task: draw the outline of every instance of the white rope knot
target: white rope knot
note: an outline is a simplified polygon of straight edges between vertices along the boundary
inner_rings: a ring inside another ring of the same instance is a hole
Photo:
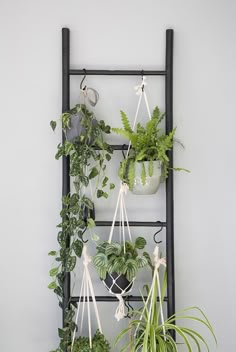
[[[137,95],[140,96],[142,95],[145,85],[147,85],[146,81],[146,77],[144,76],[143,75],[141,84],[134,87],[135,90]]]
[[[128,189],[129,191],[129,187],[128,184],[124,183],[122,183],[121,186],[121,192],[125,194],[126,196]]]
[[[92,260],[91,255],[90,257],[87,253],[87,246],[84,246],[83,251],[83,255],[84,259],[83,262],[84,266],[85,266],[87,267],[89,263],[91,263]]]
[[[125,307],[123,298],[121,294],[116,294],[117,299],[119,300],[119,304],[116,310],[115,315],[115,319],[116,317],[117,321],[119,321],[124,318],[125,314]]]
[[[153,253],[154,255],[154,260],[155,268],[157,268],[158,269],[161,265],[166,266],[166,258],[164,257],[160,258],[160,253],[159,248],[160,247],[156,246]]]

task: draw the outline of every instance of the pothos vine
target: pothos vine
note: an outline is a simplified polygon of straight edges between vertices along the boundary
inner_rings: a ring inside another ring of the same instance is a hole
[[[58,230],[57,239],[59,246],[58,250],[49,252],[50,256],[54,257],[54,263],[52,268],[49,273],[52,280],[48,286],[56,294],[59,299],[59,305],[62,306],[63,298],[63,284],[66,273],[73,271],[76,265],[77,258],[81,258],[83,247],[83,235],[86,229],[94,226],[94,205],[92,199],[87,196],[84,191],[89,185],[91,179],[97,179],[95,193],[98,198],[103,197],[108,198],[108,189],[111,190],[115,187],[113,183],[109,183],[108,177],[105,175],[106,163],[111,159],[112,149],[103,139],[103,134],[109,134],[111,130],[110,126],[105,124],[103,120],[98,121],[94,117],[93,113],[83,104],[78,104],[74,108],[67,112],[62,114],[61,119],[62,127],[65,138],[57,147],[56,159],[63,157],[70,157],[69,177],[73,177],[75,192],[65,195],[62,199],[62,209],[60,213],[61,221],[57,226]],[[54,352],[70,351],[71,333],[75,328],[73,317],[76,309],[70,301],[65,314],[65,327],[62,329],[58,329],[60,341],[60,345]],[[71,141],[67,139],[67,132],[71,127],[71,121],[72,117],[78,118],[81,125],[81,133]],[[57,125],[56,121],[51,121],[50,125],[54,131]]]

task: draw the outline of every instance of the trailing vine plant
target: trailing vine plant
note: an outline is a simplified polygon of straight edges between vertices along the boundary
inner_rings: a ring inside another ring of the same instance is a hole
[[[57,152],[55,156],[57,160],[63,157],[69,157],[70,162],[69,171],[69,176],[74,179],[75,192],[65,195],[62,199],[61,222],[57,225],[58,229],[57,239],[59,246],[58,250],[49,252],[50,256],[54,257],[54,263],[52,268],[49,273],[52,280],[48,286],[57,296],[59,300],[59,304],[62,308],[63,296],[63,284],[66,273],[73,271],[76,265],[77,258],[81,258],[83,247],[83,235],[87,228],[91,228],[95,225],[94,218],[94,205],[92,199],[83,192],[89,185],[90,180],[97,178],[95,193],[98,199],[101,197],[108,198],[108,193],[107,189],[112,189],[115,187],[113,183],[109,183],[108,177],[105,174],[106,166],[106,162],[110,160],[113,150],[103,139],[103,134],[109,134],[111,129],[103,120],[98,121],[94,117],[93,113],[83,104],[78,104],[71,110],[62,114],[61,119],[62,127],[65,137],[62,142],[57,147]],[[60,340],[60,345],[54,352],[70,351],[71,335],[75,328],[73,320],[76,305],[70,303],[65,312],[65,327],[62,329],[58,329]],[[79,135],[75,137],[72,141],[67,139],[67,133],[71,127],[72,118],[76,118],[80,119],[81,130]],[[53,130],[55,130],[57,123],[51,120],[50,124]]]

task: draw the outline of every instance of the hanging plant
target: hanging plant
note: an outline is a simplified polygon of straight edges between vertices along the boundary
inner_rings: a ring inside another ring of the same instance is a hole
[[[97,178],[95,193],[98,198],[102,197],[107,198],[108,196],[106,189],[114,189],[114,184],[109,182],[108,178],[105,174],[106,166],[106,162],[110,160],[113,151],[103,138],[104,133],[109,135],[111,128],[102,121],[95,120],[93,113],[89,111],[84,104],[78,104],[72,109],[61,116],[62,127],[65,137],[62,143],[57,146],[56,160],[62,157],[70,157],[69,176],[74,178],[75,193],[66,195],[62,199],[63,206],[60,213],[61,221],[57,226],[59,230],[57,237],[60,249],[48,253],[55,258],[53,267],[50,271],[50,276],[52,280],[48,287],[53,290],[58,297],[61,305],[63,300],[63,286],[65,274],[74,270],[76,264],[77,258],[81,256],[83,248],[83,235],[87,228],[91,228],[95,225],[94,218],[94,205],[92,200],[84,194],[84,189],[89,186],[90,180]],[[73,310],[71,306],[66,317],[66,328],[59,330],[59,335],[61,339],[60,348],[62,350],[68,347],[69,342],[68,337],[74,329],[73,318]],[[80,128],[77,134],[68,140],[67,135],[71,127],[71,122],[76,116],[79,121]],[[57,123],[51,120],[50,126],[55,130]]]
[[[129,140],[131,147],[127,156],[121,163],[118,173],[121,181],[127,183],[132,192],[138,194],[152,194],[157,191],[161,181],[168,177],[169,163],[167,152],[173,148],[174,138],[176,128],[175,128],[167,134],[163,133],[159,126],[165,115],[163,112],[162,114],[157,106],[154,110],[150,120],[146,123],[145,127],[138,123],[135,131],[133,130],[126,114],[121,110],[121,119],[123,124],[123,128],[114,128],[111,130]],[[174,168],[174,170],[185,170],[178,168]]]
[[[207,350],[209,351],[209,347],[205,339],[202,334],[193,329],[184,326],[183,322],[192,322],[202,328],[205,327],[217,343],[216,338],[212,327],[206,316],[200,308],[196,307],[191,307],[178,312],[165,320],[162,308],[167,285],[166,272],[164,274],[162,284],[160,283],[159,270],[160,264],[165,265],[165,259],[159,257],[159,250],[157,246],[154,251],[154,262],[153,281],[151,287],[145,285],[147,300],[143,300],[143,307],[139,311],[133,312],[137,316],[130,322],[129,327],[120,332],[116,339],[116,345],[125,335],[132,336],[128,343],[122,348],[123,352],[127,351],[138,352],[177,352],[179,343],[172,337],[174,332],[181,341],[180,344],[186,347],[187,352]],[[179,325],[179,320],[182,324]]]
[[[110,345],[108,341],[105,338],[103,334],[102,335],[98,329],[92,339],[92,348],[90,348],[89,338],[87,337],[81,337],[76,338],[73,348],[71,352],[110,352]]]
[[[133,286],[133,282],[139,269],[144,268],[150,262],[150,258],[148,252],[144,252],[139,256],[138,250],[143,250],[146,244],[146,240],[142,237],[137,237],[134,243],[127,241],[122,245],[118,243],[114,242],[110,243],[106,241],[101,242],[97,247],[97,254],[93,258],[93,262],[97,270],[99,276],[101,280],[104,280],[106,286],[112,293],[117,294],[123,294],[129,292]]]

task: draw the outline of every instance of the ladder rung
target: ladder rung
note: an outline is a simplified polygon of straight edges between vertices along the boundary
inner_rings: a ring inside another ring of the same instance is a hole
[[[114,302],[118,301],[117,297],[113,296],[95,296],[95,300],[98,302]],[[142,302],[142,301],[147,299],[147,295],[142,298],[142,296],[134,296],[130,295],[128,296],[123,296],[125,300],[129,301],[138,302]],[[76,303],[80,301],[82,302],[84,301],[84,297],[74,296],[70,298],[70,302]],[[166,302],[168,301],[168,297],[164,297],[164,301]],[[89,301],[92,302],[92,296],[89,296]],[[85,302],[87,302],[87,297],[85,297]],[[159,301],[159,297],[157,297],[157,301]]]
[[[142,222],[136,221],[129,221],[129,226],[140,227],[167,227],[166,222],[156,221],[157,222],[143,221]],[[103,227],[103,226],[106,227],[112,226],[112,221],[95,221],[97,227],[98,226]],[[118,221],[116,221],[115,224],[115,226],[120,226],[120,222]],[[124,225],[127,226],[127,222],[124,222]]]
[[[166,71],[164,70],[95,70],[75,69],[70,69],[69,72],[70,75],[99,75],[124,76],[143,76],[141,75],[150,76],[162,76],[166,75]]]

